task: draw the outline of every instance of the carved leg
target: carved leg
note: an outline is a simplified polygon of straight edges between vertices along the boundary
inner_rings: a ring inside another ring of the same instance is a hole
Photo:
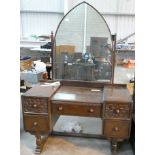
[[[117,154],[117,150],[118,142],[116,140],[112,140],[111,143],[111,145],[112,149],[111,147],[112,151],[112,155],[116,155]]]
[[[36,145],[37,145],[35,150],[35,154],[37,154],[37,155],[41,153],[44,145],[46,141],[47,137],[48,136],[45,137],[44,135],[44,137],[39,134],[37,134],[36,136],[35,134],[36,140]]]

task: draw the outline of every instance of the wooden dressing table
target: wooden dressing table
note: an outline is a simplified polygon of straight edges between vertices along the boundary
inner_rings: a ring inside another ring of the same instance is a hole
[[[60,23],[56,32],[55,39],[55,47],[52,54],[52,78],[51,83],[55,81],[60,81],[60,85],[53,84],[49,85],[45,83],[41,83],[40,86],[35,86],[22,95],[22,106],[23,114],[24,130],[36,136],[36,153],[40,153],[47,138],[53,132],[53,128],[60,115],[82,116],[89,117],[96,117],[102,119],[102,134],[96,137],[105,138],[111,141],[112,147],[112,153],[116,155],[117,146],[117,142],[129,139],[130,134],[132,110],[133,103],[127,88],[125,84],[114,84],[114,80],[115,48],[116,38],[112,39],[109,27],[100,13],[94,8],[86,2],[83,2],[76,6],[68,13],[64,17]],[[79,74],[69,75],[77,70],[74,69],[76,63],[83,64],[79,66],[91,66],[91,74],[96,76],[89,76],[87,67],[78,69]],[[85,29],[80,31],[82,20],[86,21],[91,23],[87,23],[87,26],[91,26],[97,22],[93,31],[84,25]],[[64,52],[60,52],[57,47],[60,46],[66,47],[74,45],[74,52],[71,53],[64,48]],[[83,48],[79,42],[83,39],[80,35],[84,33],[88,35],[83,35],[85,42]],[[85,51],[85,46],[89,46],[90,51]],[[76,20],[80,20],[79,21],[79,28],[77,31],[78,23]],[[78,58],[72,60],[72,58],[78,55]],[[69,70],[63,70],[66,65]],[[82,12],[88,14],[83,16]],[[70,31],[70,29],[72,29],[72,36]],[[81,17],[78,19],[78,18],[77,14]],[[72,26],[66,24],[74,24]],[[69,27],[68,31],[64,31]],[[62,28],[65,24],[65,29]],[[95,34],[95,40],[93,39]],[[71,76],[71,79],[67,78]],[[80,41],[76,40],[81,39]],[[87,16],[88,21],[86,19]]]
[[[86,83],[87,87],[84,86],[83,83],[77,82],[71,84],[67,82],[63,82],[58,86],[37,86],[27,91],[22,97],[23,112],[24,126],[25,131],[29,132],[36,136],[36,142],[37,146],[36,149],[36,153],[40,153],[43,147],[45,141],[47,137],[52,130],[56,120],[58,119],[60,115],[84,116],[89,117],[97,117],[102,119],[102,133],[101,137],[108,139],[112,142],[112,149],[114,154],[117,149],[117,142],[122,141],[129,138],[130,134],[131,123],[132,105],[132,101],[127,89],[124,85],[102,85],[98,86],[91,83]],[[55,120],[55,115],[57,117]]]

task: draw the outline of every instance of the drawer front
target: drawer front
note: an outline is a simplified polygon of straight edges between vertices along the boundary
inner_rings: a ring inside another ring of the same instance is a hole
[[[47,116],[43,116],[39,115],[40,116],[36,115],[37,116],[29,115],[24,115],[24,127],[25,131],[29,131],[34,132],[32,131],[37,132],[46,132],[50,131],[49,123],[48,118]]]
[[[48,100],[47,98],[43,98],[33,97],[34,98],[30,97],[23,97],[22,100],[23,108],[23,112],[26,113],[35,113],[40,114],[38,113],[43,114],[47,114],[48,112]]]
[[[105,118],[129,118],[130,116],[130,110],[131,112],[130,106],[131,108],[130,104],[120,103],[106,103],[105,106]]]
[[[127,138],[129,137],[130,129],[130,121],[116,120],[104,120],[103,133],[105,137],[110,138]]]
[[[53,104],[52,102],[52,113],[58,114],[61,115],[69,115],[82,116],[97,117],[101,117],[101,104],[94,104],[82,105],[81,103],[77,104],[79,103],[74,104],[76,103],[68,104]]]

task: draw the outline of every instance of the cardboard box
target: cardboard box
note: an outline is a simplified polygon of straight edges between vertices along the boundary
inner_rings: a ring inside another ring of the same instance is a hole
[[[43,72],[29,71],[24,71],[26,72],[21,72],[20,76],[21,80],[23,80],[28,83],[35,84],[39,83],[40,80],[43,80]]]

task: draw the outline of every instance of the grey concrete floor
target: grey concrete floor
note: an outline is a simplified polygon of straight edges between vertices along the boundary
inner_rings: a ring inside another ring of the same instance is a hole
[[[61,136],[55,138],[64,138],[62,139],[68,143],[71,143],[79,148],[86,148],[97,152],[97,154],[92,154],[95,155],[111,155],[111,149],[110,142],[106,140],[101,139],[89,138],[71,137],[65,137]],[[30,133],[25,133],[23,130],[21,133],[21,144],[20,149],[21,155],[34,155],[35,143],[35,138],[34,136],[29,134]],[[128,141],[126,141],[124,142],[119,144],[119,148],[117,154],[118,155],[133,155],[133,152],[131,146]],[[56,154],[51,154],[54,155],[58,155]]]
[[[102,122],[101,124],[101,119],[97,118],[77,117],[65,116],[61,116],[56,124],[54,128],[54,131],[62,131],[62,126],[67,123],[70,122],[78,122],[82,127],[82,132],[85,133],[101,134],[101,128]],[[71,143],[75,145],[80,147],[84,147],[92,149],[97,151],[104,155],[110,155],[111,153],[110,149],[110,145],[109,141],[102,139],[89,138],[71,137],[60,137],[62,138],[66,141]],[[32,135],[24,131],[23,128],[22,112],[21,111],[20,123],[21,121],[20,128],[20,149],[21,155],[34,155],[35,143],[35,137]],[[134,74],[134,69],[128,69],[121,67],[117,66],[115,70],[115,83],[128,83],[130,79]],[[121,142],[120,147],[118,153],[118,155],[133,155],[133,152],[130,143],[127,141],[126,141],[122,143]],[[56,155],[58,154],[53,154],[52,152],[52,155]]]

